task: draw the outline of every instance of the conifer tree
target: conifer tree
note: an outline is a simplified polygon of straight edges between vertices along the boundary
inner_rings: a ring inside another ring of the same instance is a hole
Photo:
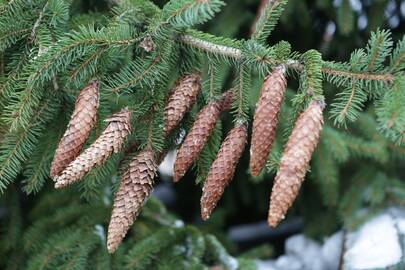
[[[203,191],[201,199],[195,192],[181,193],[201,205],[202,220],[208,219],[215,207],[225,209],[224,220],[235,214],[237,208],[254,209],[251,214],[267,220],[272,227],[296,214],[304,217],[306,231],[322,236],[341,226],[348,228],[357,224],[364,213],[372,213],[386,206],[404,204],[405,186],[402,173],[405,154],[405,39],[394,24],[389,31],[383,15],[385,0],[364,9],[368,24],[365,29],[358,29],[354,21],[358,15],[348,1],[299,1],[277,0],[253,1],[189,0],[115,0],[95,1],[73,0],[0,0],[0,211],[0,243],[0,269],[184,269],[205,269],[216,266],[228,269],[256,269],[251,259],[230,256],[216,237],[199,228],[182,224],[149,194],[158,183],[157,168],[167,153],[179,148],[174,167],[174,180],[184,179],[180,185],[199,185]],[[332,225],[324,231],[310,221],[315,220]]]

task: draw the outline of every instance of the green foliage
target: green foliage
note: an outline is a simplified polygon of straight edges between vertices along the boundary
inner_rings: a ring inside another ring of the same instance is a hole
[[[390,32],[387,30],[377,30],[376,32],[372,32],[369,42],[366,49],[367,53],[367,71],[379,71],[384,67],[384,63],[386,59],[390,54],[392,49],[392,41]]]
[[[304,53],[302,57],[305,64],[304,69],[301,75],[301,86],[302,91],[306,92],[307,95],[312,96],[316,98],[322,97],[323,93],[322,86],[322,72],[321,74],[322,61],[321,54],[314,50],[310,50]]]
[[[378,102],[376,110],[377,110],[378,121],[380,125],[381,130],[387,137],[400,144],[404,143],[405,137],[405,109],[403,105],[405,101],[405,82],[404,78],[398,77],[392,86],[392,88],[384,94],[383,98]]]
[[[220,9],[224,4],[224,2],[219,0],[209,0],[205,1],[193,0],[171,0],[163,7],[162,14],[162,20],[163,22],[172,24],[175,27],[190,27],[195,25],[204,23],[211,19]]]
[[[60,104],[58,98],[54,93],[52,97],[42,102],[40,109],[31,116],[31,120],[27,125],[27,129],[21,129],[7,133],[4,137],[0,149],[0,191],[4,191],[7,184],[13,181],[22,169],[24,164],[29,158],[35,149],[41,135],[45,130],[46,125],[54,118],[58,111]]]
[[[212,236],[206,235],[194,227],[182,225],[180,221],[173,218],[158,201],[152,198],[146,205],[142,215],[136,225],[137,229],[128,237],[137,239],[137,241],[121,246],[113,256],[108,255],[105,244],[106,232],[106,225],[105,220],[108,209],[99,198],[91,206],[79,199],[79,195],[69,191],[62,194],[54,191],[43,196],[29,208],[28,222],[24,222],[21,218],[21,208],[15,193],[9,198],[5,198],[11,203],[8,222],[4,228],[9,229],[0,233],[2,255],[19,255],[20,261],[13,261],[15,269],[161,269],[205,269],[212,264],[223,263],[227,260],[238,261],[225,252],[223,246]],[[213,241],[215,245],[215,250],[209,248]],[[249,261],[242,260],[244,265],[248,265]],[[255,269],[251,261],[249,269]]]
[[[262,43],[266,43],[267,38],[268,38],[275,27],[284,10],[285,6],[288,1],[286,0],[269,0],[266,5],[261,12],[260,16],[255,26],[255,30],[252,34],[252,38]]]
[[[249,95],[249,91],[251,88],[251,69],[247,64],[242,62],[239,66],[237,70],[237,76],[236,74],[235,84],[232,90],[233,92],[233,97],[232,110],[235,116],[235,120],[237,124],[240,124],[246,122],[248,118],[250,108],[248,99]]]
[[[344,35],[348,35],[354,30],[355,16],[354,12],[351,7],[350,0],[342,0],[342,2],[340,6],[339,7],[337,14],[338,27],[340,32]]]
[[[253,255],[234,259],[214,236],[206,234],[191,226],[183,226],[155,200],[149,200],[139,219],[115,255],[108,255],[105,246],[105,232],[112,200],[111,195],[119,183],[119,175],[129,158],[140,149],[150,145],[157,156],[177,146],[175,142],[189,127],[197,111],[231,87],[234,94],[231,114],[224,115],[195,163],[197,183],[203,182],[222,142],[225,133],[236,124],[250,125],[262,80],[277,66],[285,67],[289,86],[282,109],[276,141],[267,162],[267,171],[255,179],[248,177],[245,168],[238,169],[236,175],[256,182],[238,181],[221,203],[231,212],[239,213],[239,209],[261,209],[256,191],[264,198],[263,185],[277,171],[282,150],[297,117],[312,99],[325,100],[325,123],[319,145],[314,154],[308,179],[304,185],[300,210],[291,212],[305,215],[310,212],[334,227],[341,225],[352,227],[365,217],[358,209],[369,208],[371,213],[392,204],[403,204],[405,187],[400,174],[405,156],[405,76],[405,40],[391,35],[390,30],[377,30],[379,16],[369,16],[371,35],[368,43],[350,53],[361,41],[354,25],[355,13],[348,0],[337,8],[328,1],[317,1],[313,4],[303,1],[269,0],[261,11],[253,28],[245,23],[253,21],[251,1],[231,2],[226,8],[221,0],[172,0],[164,4],[160,1],[137,0],[105,1],[12,0],[0,2],[0,182],[1,204],[6,209],[5,220],[1,214],[0,268],[13,267],[19,269],[165,269],[206,269],[212,266],[220,266],[226,269],[254,269]],[[78,92],[92,79],[99,79],[101,99],[97,124],[85,147],[92,143],[104,128],[103,119],[127,105],[132,113],[132,132],[122,154],[114,154],[106,163],[91,170],[80,183],[65,191],[55,192],[50,189],[49,167],[59,139],[64,132]],[[166,138],[163,133],[165,103],[175,80],[181,75],[193,71],[202,71],[203,91],[192,111],[172,134]],[[319,47],[313,42],[319,38],[313,24],[324,26],[323,15],[330,21],[337,20],[338,35],[324,38]],[[371,12],[383,11],[380,2],[372,7]],[[240,167],[247,166],[245,154],[240,160]],[[274,31],[279,20],[283,31]],[[310,8],[323,16],[311,16]],[[267,43],[270,33],[274,42]],[[308,212],[304,207],[315,207]]]

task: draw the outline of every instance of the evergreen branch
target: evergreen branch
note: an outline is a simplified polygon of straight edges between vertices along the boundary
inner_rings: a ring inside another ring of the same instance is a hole
[[[201,24],[209,20],[218,12],[224,4],[224,2],[219,0],[171,0],[163,7],[162,12],[162,18],[165,23],[169,23],[176,27],[189,27],[197,24]]]
[[[393,72],[398,72],[404,69],[405,67],[405,35],[398,43],[394,51],[390,60],[390,68],[392,71]]]
[[[111,92],[114,93],[118,93],[123,89],[129,88],[134,86],[136,85],[140,82],[144,82],[146,77],[148,77],[156,66],[158,65],[160,59],[160,55],[158,54],[157,54],[148,65],[145,69],[140,69],[140,73],[128,80],[111,88]]]
[[[32,58],[30,62],[24,67],[23,76],[14,82],[12,88],[20,91],[17,95],[17,99],[12,102],[8,107],[9,112],[4,119],[10,124],[12,130],[26,126],[32,114],[37,108],[45,84],[53,80],[56,74],[64,70],[69,67],[71,63],[98,48],[107,46],[112,48],[119,47],[126,47],[138,39],[133,36],[133,32],[128,25],[110,27],[96,31],[89,28],[81,28],[80,32],[69,33],[67,38],[60,41],[53,45],[44,52],[36,57]]]
[[[179,41],[186,45],[193,47],[211,54],[222,56],[226,58],[230,58],[235,61],[240,60],[245,57],[240,43],[234,42],[233,46],[229,45],[219,44],[210,40],[210,38],[201,34],[197,37],[193,34],[185,34],[178,37]],[[357,72],[339,69],[340,66],[345,66],[342,64],[337,64],[326,61],[322,61],[322,65],[321,72],[326,75],[336,77],[340,77],[345,79],[363,81],[376,81],[390,83],[394,80],[394,76],[389,73],[385,73]],[[282,61],[275,59],[268,58],[262,59],[259,58],[254,61],[261,61],[265,64],[272,66],[282,64],[289,68],[299,71],[302,71],[304,67],[301,63],[294,59],[286,59]],[[268,55],[274,54],[269,50],[267,50]]]
[[[131,249],[126,257],[126,269],[150,269],[150,265],[152,262],[155,256],[170,245],[183,241],[185,234],[185,228],[163,228],[158,231],[154,234],[147,238],[141,241]]]
[[[335,101],[332,105],[331,113],[331,117],[334,118],[335,125],[346,125],[346,120],[353,122],[357,119],[360,111],[361,111],[365,101],[367,100],[367,96],[365,92],[361,88],[359,82],[353,81],[350,86],[348,86],[345,90],[341,92],[336,95],[337,97]]]
[[[262,10],[261,14],[255,26],[255,30],[252,34],[252,38],[264,44],[271,32],[274,28],[284,9],[286,4],[287,4],[288,0],[268,0],[267,4]]]
[[[377,74],[365,72],[355,72],[344,70],[335,69],[325,66],[321,70],[323,74],[347,78],[348,78],[352,80],[367,81],[365,80],[372,81],[379,81],[383,82],[390,83],[394,80],[395,77],[391,74],[389,73],[381,74]]]
[[[356,92],[356,83],[353,83],[352,86],[349,98],[347,102],[342,110],[339,114],[339,118],[344,119],[348,113],[349,108],[353,102],[353,99]]]
[[[377,30],[376,32],[372,32],[370,40],[367,46],[368,61],[367,70],[368,72],[380,70],[383,66],[383,64],[387,56],[390,55],[393,43],[390,34],[389,30]]]
[[[302,79],[302,85],[301,83],[302,90],[311,96],[317,97],[321,97],[323,95],[322,84],[322,74],[321,70],[322,62],[321,54],[314,50],[309,50],[303,54],[302,59],[303,57],[304,68],[301,75]]]
[[[224,55],[222,56],[233,58],[237,60],[241,59],[242,55],[242,51],[238,48],[234,48],[219,44],[217,44],[204,40],[196,38],[190,35],[182,35],[178,38],[180,42],[199,49],[210,53]]]
[[[2,34],[0,34],[0,51],[4,51],[5,49],[9,47],[20,39],[21,39],[31,31],[31,28],[21,28],[23,29],[18,29],[8,32],[6,32]]]
[[[377,106],[376,111],[378,118],[379,129],[389,138],[394,141],[401,144],[405,142],[405,111],[404,107],[405,97],[405,89],[404,76],[397,78],[392,87],[389,91],[387,91],[381,100],[377,102]]]
[[[36,193],[40,190],[48,177],[47,178],[48,172],[49,174],[48,169],[51,163],[52,156],[51,156],[46,153],[41,153],[40,159],[33,159],[31,163],[32,168],[31,166],[24,174],[30,177],[24,181],[25,185],[23,189],[27,194]]]
[[[13,181],[22,168],[24,162],[28,159],[37,143],[39,138],[45,127],[45,124],[55,115],[55,111],[59,108],[57,99],[53,98],[49,98],[44,102],[40,108],[31,119],[30,123],[27,125],[27,129],[17,132],[12,132],[7,135],[0,150],[0,192],[6,188],[7,184]]]
[[[33,43],[35,41],[36,37],[36,33],[37,29],[40,25],[44,16],[45,12],[48,7],[49,3],[49,1],[47,1],[44,6],[39,15],[37,20],[35,22],[32,28],[31,35],[30,33],[29,43]]]
[[[54,49],[48,51],[46,56],[43,57],[45,61],[41,63],[39,67],[30,75],[29,82],[33,83],[37,81],[42,77],[45,77],[46,73],[49,69],[51,65],[55,65],[56,68],[56,63],[61,63],[60,59],[69,52],[76,52],[77,48],[77,55],[73,55],[73,56],[69,62],[64,64],[63,67],[67,66],[68,63],[75,59],[85,54],[86,50],[78,50],[82,46],[88,46],[88,50],[91,45],[100,46],[102,47],[107,46],[115,46],[113,45],[123,46],[121,45],[127,46],[138,41],[140,38],[128,38],[113,40],[107,40],[103,38],[86,38],[75,40],[75,37],[73,36],[72,42],[68,42],[67,44],[61,44],[61,46],[56,45]],[[58,69],[62,71],[62,67]],[[50,55],[52,57],[46,57]]]
[[[248,120],[250,107],[248,102],[249,98],[249,92],[251,89],[251,71],[250,67],[245,64],[247,63],[241,62],[238,68],[238,73],[236,78],[235,85],[233,88],[233,97],[232,110],[235,115],[235,119],[234,119],[237,124],[241,124],[246,122]]]
[[[79,73],[83,72],[87,66],[91,65],[91,63],[97,60],[103,53],[106,49],[106,47],[99,47],[94,53],[90,54],[87,58],[87,59],[80,63],[80,65],[72,71],[71,72],[69,76],[70,81],[71,80],[75,80]]]

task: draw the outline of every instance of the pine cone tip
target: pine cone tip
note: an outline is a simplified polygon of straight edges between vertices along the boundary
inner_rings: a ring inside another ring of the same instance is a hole
[[[269,211],[268,220],[268,224],[269,226],[274,228],[277,227],[280,222],[285,219],[285,216],[282,212],[278,211],[274,210],[276,209],[272,209]]]
[[[175,183],[179,181],[184,175],[186,173],[181,173],[174,171],[173,174],[173,182],[175,182]]]
[[[204,221],[208,220],[211,214],[212,210],[211,210],[207,208],[202,208],[201,211],[201,217],[203,221]]]
[[[65,187],[66,185],[67,184],[63,181],[58,181],[58,177],[55,177],[54,179],[55,183],[54,187],[56,188],[54,189],[61,189]]]

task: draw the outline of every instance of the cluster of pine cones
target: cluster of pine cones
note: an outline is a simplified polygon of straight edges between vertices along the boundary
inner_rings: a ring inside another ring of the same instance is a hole
[[[75,104],[75,108],[65,133],[60,141],[51,166],[50,175],[54,179],[56,188],[62,188],[79,180],[95,166],[103,164],[113,152],[120,152],[131,129],[131,112],[126,108],[106,119],[107,127],[95,141],[81,153],[82,148],[95,124],[99,102],[99,82],[93,81],[80,92]],[[323,123],[322,113],[324,105],[322,100],[313,100],[299,117],[284,150],[272,190],[268,220],[269,225],[276,226],[283,218],[298,194],[313,152],[317,144]],[[128,163],[123,171],[119,188],[115,196],[111,218],[108,230],[107,247],[110,254],[115,251],[138,215],[144,203],[152,191],[155,177],[161,153],[154,153],[150,147],[145,147]],[[285,68],[281,65],[265,78],[255,112],[250,153],[250,173],[255,176],[259,174],[264,166],[275,138],[279,112],[286,87]],[[238,162],[244,150],[248,135],[246,123],[238,123],[227,135],[221,146],[204,182],[201,204],[201,215],[204,220],[208,219],[227,186],[232,179]],[[198,156],[212,133],[221,113],[230,109],[232,101],[232,89],[217,98],[213,98],[197,115],[194,123],[179,149],[174,166],[174,182],[180,180]],[[164,115],[165,121],[164,132],[166,136],[175,129],[193,105],[201,89],[201,75],[195,72],[180,77],[172,90],[166,105]]]

